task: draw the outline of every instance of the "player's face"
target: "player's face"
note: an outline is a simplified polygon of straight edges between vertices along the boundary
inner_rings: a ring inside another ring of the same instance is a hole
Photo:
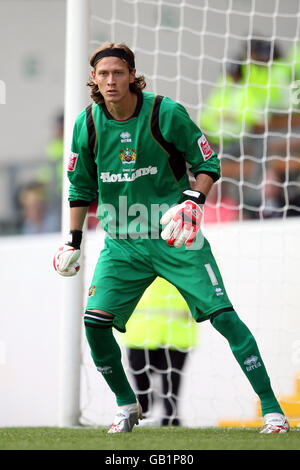
[[[95,69],[92,73],[93,81],[97,86],[105,101],[106,102],[117,103],[125,99],[130,92],[129,87],[130,83],[133,83],[135,78],[135,70],[129,72],[128,64],[116,57],[105,57],[98,62]]]

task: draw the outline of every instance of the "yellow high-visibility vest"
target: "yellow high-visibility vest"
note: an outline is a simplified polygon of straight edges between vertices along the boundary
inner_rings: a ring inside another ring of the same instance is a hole
[[[168,282],[158,276],[145,292],[138,304],[134,312],[126,325],[126,333],[122,334],[121,342],[130,348],[137,348],[156,349],[160,347],[167,347],[170,349],[177,349],[186,350],[197,345],[198,326],[192,317],[186,302],[176,288]]]
[[[250,93],[248,87],[242,82],[236,83],[229,75],[224,82],[222,78],[218,81],[216,87],[212,90],[206,103],[203,107],[199,115],[199,125],[201,129],[207,136],[210,142],[220,145],[221,141],[228,144],[239,140],[241,134],[248,131],[257,121],[257,117],[253,112],[254,104],[256,100],[255,96]]]
[[[255,63],[251,63],[247,65],[243,65],[242,68],[244,76],[244,80],[248,86],[250,96],[255,97],[254,104],[254,110],[268,111],[272,110],[289,110],[289,96],[290,90],[289,68],[286,62],[281,60],[276,60],[270,65],[266,64],[259,65]]]
[[[266,114],[282,110],[288,110],[290,105],[289,99],[290,89],[290,71],[287,62],[282,60],[275,60],[272,65],[251,63],[242,65],[242,79],[237,83],[233,80],[231,76],[226,76],[225,81],[222,76],[215,87],[210,94],[207,101],[199,114],[199,125],[202,130],[208,137],[210,142],[215,144],[220,145],[221,141],[226,145],[239,140],[240,136],[250,131],[253,125],[264,123]]]

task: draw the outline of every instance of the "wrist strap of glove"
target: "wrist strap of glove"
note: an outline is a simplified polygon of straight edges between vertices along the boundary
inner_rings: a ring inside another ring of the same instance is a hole
[[[190,200],[196,203],[200,206],[201,206],[205,203],[206,197],[204,194],[199,191],[191,190],[187,190],[183,192],[183,201]]]
[[[82,239],[83,232],[80,230],[71,230],[69,235],[69,239],[67,243],[65,244],[71,246],[76,249],[80,249],[80,247]]]

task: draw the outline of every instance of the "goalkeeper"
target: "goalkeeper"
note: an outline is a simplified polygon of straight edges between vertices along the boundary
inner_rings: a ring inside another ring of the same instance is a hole
[[[112,327],[122,332],[126,332],[126,324],[146,288],[159,276],[175,285],[186,301],[196,322],[209,320],[214,328],[226,338],[235,357],[260,400],[265,424],[261,432],[267,433],[288,432],[289,425],[273,392],[270,381],[254,337],[235,311],[226,293],[220,273],[208,242],[201,233],[201,221],[205,200],[213,183],[220,177],[219,160],[196,124],[191,120],[183,106],[171,99],[142,91],[146,86],[144,76],[136,76],[134,53],[124,44],[105,43],[90,56],[91,76],[89,83],[93,103],[80,113],[75,122],[71,153],[68,167],[70,215],[70,238],[58,251],[54,258],[54,267],[60,275],[69,276],[77,273],[83,224],[89,205],[98,194],[98,214],[100,222],[107,233],[105,244],[95,268],[84,316],[85,329],[93,360],[117,399],[118,411],[109,433],[130,432],[141,417],[142,410],[124,372],[120,349],[113,335]],[[197,179],[191,191],[186,167]]]

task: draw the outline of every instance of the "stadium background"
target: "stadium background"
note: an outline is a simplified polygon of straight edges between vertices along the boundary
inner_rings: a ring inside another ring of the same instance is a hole
[[[16,208],[16,188],[30,180],[40,166],[48,164],[45,149],[52,136],[54,119],[62,110],[64,101],[65,27],[65,0],[8,1],[0,0],[0,80],[6,84],[5,103],[0,104],[1,137],[0,142],[0,250],[3,269],[1,274],[0,343],[0,426],[56,425],[58,396],[60,283],[51,267],[51,260],[61,236],[56,233],[40,236],[14,235]],[[264,227],[251,223],[227,225],[221,229],[207,227],[206,232],[213,245],[231,295],[238,311],[256,335],[272,377],[275,390],[283,396],[293,397],[300,369],[299,306],[298,268],[300,255],[297,247],[299,229],[297,220],[269,221]],[[193,353],[186,374],[183,396],[182,414],[187,425],[210,425],[226,420],[256,420],[256,401],[233,361],[226,344],[212,332],[209,325],[202,325],[200,347]],[[100,2],[93,1],[92,6],[94,17],[91,23],[92,50],[97,42],[108,39],[113,27],[117,37],[138,44],[137,59],[140,72],[152,76],[154,65],[162,78],[148,79],[148,88],[182,100],[195,120],[199,109],[199,64],[187,57],[181,64],[180,73],[195,81],[195,86],[185,87],[169,79],[178,72],[176,50],[180,20],[177,9],[171,7],[169,2],[162,9],[161,23],[169,28],[159,40],[170,54],[164,54],[154,64],[153,37],[148,30],[135,36],[136,25],[129,26],[133,13],[129,2],[107,2],[104,14],[97,7]],[[244,34],[250,21],[247,15],[235,14],[240,8],[247,12],[248,2],[208,1],[201,4],[208,6],[205,29],[213,34],[202,35],[201,48],[192,33],[184,38],[186,48],[191,55],[204,54],[201,70],[201,97],[204,101],[220,72],[224,53],[224,38],[230,15],[230,33],[225,47],[231,58],[239,52],[240,36]],[[288,8],[296,17],[285,19],[282,2],[264,2],[255,18],[255,30],[271,36],[274,23],[274,4],[282,18],[277,24],[276,37],[285,54],[299,32],[299,1],[289,1]],[[99,377],[91,370],[85,348],[83,354],[82,406],[85,421],[110,422],[111,413],[101,413],[108,410],[115,405],[105,388],[98,384]],[[152,15],[154,2],[140,2],[139,20],[150,27],[156,22]],[[92,232],[88,237],[87,258],[99,241]],[[187,14],[192,29],[197,28],[197,20],[190,10]],[[123,19],[120,24],[110,23],[113,14]],[[299,409],[299,397],[290,399]],[[96,396],[88,394],[94,386],[97,391]],[[47,342],[43,341],[47,330]],[[87,272],[92,268],[89,262]]]

